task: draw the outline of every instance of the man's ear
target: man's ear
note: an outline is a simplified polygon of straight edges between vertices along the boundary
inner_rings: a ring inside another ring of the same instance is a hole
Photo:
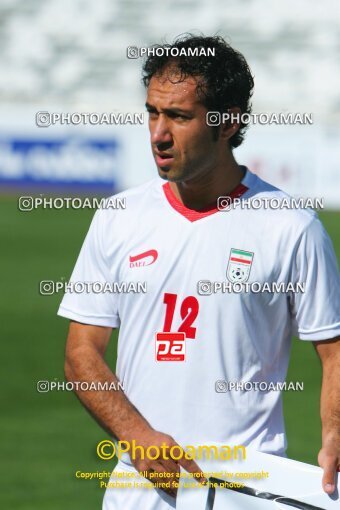
[[[226,112],[222,114],[222,121],[220,131],[220,137],[225,140],[229,140],[239,130],[241,123],[241,115],[242,113],[240,107],[231,107]]]

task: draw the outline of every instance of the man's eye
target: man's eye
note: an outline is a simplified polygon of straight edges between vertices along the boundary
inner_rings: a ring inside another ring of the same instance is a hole
[[[185,120],[188,118],[182,114],[176,113],[172,113],[168,115],[170,116],[168,117],[175,119],[181,120]]]

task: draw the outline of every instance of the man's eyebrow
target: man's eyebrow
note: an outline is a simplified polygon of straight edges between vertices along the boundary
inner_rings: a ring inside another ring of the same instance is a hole
[[[168,107],[170,108],[165,108],[164,107],[163,112],[168,113],[177,113],[181,114],[181,113],[185,114],[189,114],[193,112],[192,111],[191,109],[184,109],[177,107]],[[145,105],[146,109],[149,110],[156,110],[158,109],[154,106],[146,102]]]
[[[155,107],[147,102],[145,104],[146,109],[157,109]]]

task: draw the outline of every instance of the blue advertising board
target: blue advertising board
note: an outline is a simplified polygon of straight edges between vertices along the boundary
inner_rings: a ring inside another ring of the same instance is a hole
[[[118,157],[120,152],[120,145],[116,139],[98,139],[74,137],[62,138],[26,138],[18,136],[11,138],[0,137],[0,184],[4,185],[24,187],[28,188],[53,186],[88,190],[113,192],[117,190]]]

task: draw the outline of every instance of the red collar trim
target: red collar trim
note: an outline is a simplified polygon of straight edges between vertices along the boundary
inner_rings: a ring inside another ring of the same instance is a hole
[[[185,217],[190,221],[193,222],[203,218],[207,217],[221,210],[217,208],[216,201],[211,205],[199,210],[192,209],[188,208],[178,200],[171,189],[169,181],[162,186],[162,187],[167,200],[172,207],[179,213]],[[232,201],[236,198],[241,197],[249,188],[241,183],[228,195]]]

